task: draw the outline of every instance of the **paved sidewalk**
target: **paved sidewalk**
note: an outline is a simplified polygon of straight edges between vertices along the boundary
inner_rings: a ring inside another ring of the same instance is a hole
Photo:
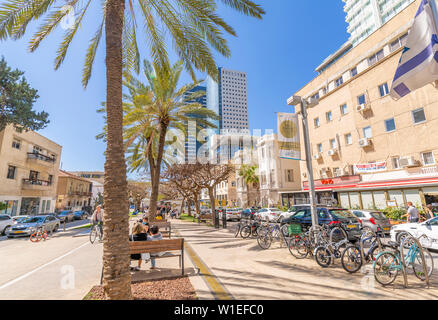
[[[255,239],[244,240],[240,238],[235,238],[231,230],[223,229],[219,230],[203,225],[177,220],[171,220],[173,230],[177,231],[193,249],[193,250],[208,267],[214,277],[234,299],[286,299],[316,299],[320,300],[345,299],[398,299],[438,299],[438,275],[433,275],[429,289],[420,281],[413,276],[408,276],[409,286],[405,289],[403,285],[403,278],[400,274],[394,285],[385,288],[375,281],[373,275],[366,275],[361,273],[349,274],[344,271],[338,259],[335,265],[325,269],[321,268],[313,259],[298,260],[291,255],[286,247],[280,248],[279,244],[273,244],[270,250],[261,250]],[[199,290],[194,283],[195,289]]]

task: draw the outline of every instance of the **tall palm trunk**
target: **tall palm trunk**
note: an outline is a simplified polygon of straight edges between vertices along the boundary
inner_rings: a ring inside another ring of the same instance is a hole
[[[160,178],[161,170],[161,166],[163,155],[166,135],[168,126],[168,122],[161,122],[159,128],[160,135],[159,137],[157,157],[155,164],[151,163],[154,165],[154,174],[151,180],[151,187],[152,189],[150,203],[150,214],[155,217],[157,210],[157,206],[159,191]]]
[[[246,183],[247,193],[247,207],[251,206],[250,205],[250,194],[249,185],[250,184]]]
[[[105,25],[106,43],[106,66],[107,88],[106,106],[108,127],[105,169],[104,196],[105,211],[104,216],[103,272],[103,287],[106,299],[121,300],[131,299],[131,278],[129,268],[130,261],[128,236],[129,232],[129,211],[125,162],[122,129],[123,112],[122,107],[122,37],[124,10],[124,0],[108,0],[106,6],[106,21]]]

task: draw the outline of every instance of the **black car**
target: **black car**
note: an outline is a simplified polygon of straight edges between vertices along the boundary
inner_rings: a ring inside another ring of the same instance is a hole
[[[333,225],[338,224],[345,230],[350,241],[354,241],[359,240],[362,234],[361,229],[362,229],[362,225],[359,219],[352,213],[348,210],[340,208],[323,207],[325,208],[317,208],[318,222],[320,225],[325,224]],[[290,224],[294,223],[299,224],[305,229],[309,229],[312,224],[311,212],[310,208],[306,208],[298,211],[290,217],[283,220],[283,224]]]
[[[64,210],[57,214],[56,216],[60,221],[64,223],[65,222],[67,223],[73,221],[75,218],[74,213],[72,211],[68,210]]]
[[[255,212],[257,211],[251,208],[247,208],[247,209],[242,210],[240,213],[241,218],[244,219],[253,219],[254,217]]]
[[[88,218],[88,213],[85,211],[75,211],[74,214],[74,220],[83,220]]]

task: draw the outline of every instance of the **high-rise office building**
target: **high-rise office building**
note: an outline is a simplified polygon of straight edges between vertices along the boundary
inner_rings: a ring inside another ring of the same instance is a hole
[[[349,25],[347,29],[348,33],[351,35],[350,40],[353,46],[355,46],[368,37],[372,33],[381,27],[392,18],[415,0],[343,0],[345,3],[344,10],[347,14],[346,21]]]
[[[220,116],[220,120],[218,122],[218,129],[227,129],[248,130],[249,128],[248,109],[247,86],[247,77],[245,72],[237,71],[223,68],[219,68],[219,82],[214,81],[211,77],[208,77],[207,82],[207,107],[215,112]]]
[[[191,162],[195,161],[197,153],[202,144],[197,138],[199,130],[198,126],[202,128],[204,127],[200,123],[196,123],[196,120],[200,117],[197,115],[192,115],[193,121],[187,124],[187,129],[188,129],[185,141],[185,161],[187,162],[191,161]],[[207,108],[207,99],[206,92],[207,88],[204,86],[197,86],[189,90],[183,94],[183,99],[187,99],[186,103],[199,103],[202,107]],[[200,96],[190,100],[191,95],[201,91],[205,92]]]

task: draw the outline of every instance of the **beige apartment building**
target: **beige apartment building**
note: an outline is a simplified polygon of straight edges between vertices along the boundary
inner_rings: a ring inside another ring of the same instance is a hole
[[[70,173],[77,176],[87,179],[91,180],[96,181],[103,185],[104,183],[104,172],[100,171],[71,171]]]
[[[56,210],[82,210],[83,207],[87,207],[91,205],[92,197],[92,189],[93,185],[91,181],[80,177],[65,171],[59,170],[59,180],[57,190],[57,195]]]
[[[279,158],[279,149],[277,135],[275,134],[270,134],[268,135],[264,135],[258,142],[257,146],[260,184],[260,205],[263,207],[270,207],[280,205],[288,206],[292,205],[283,194],[288,194],[291,192],[300,191],[301,189],[300,163],[296,160],[286,159]]]
[[[58,173],[61,155],[62,147],[56,143],[35,132],[16,129],[10,125],[0,132],[0,201],[6,203],[8,208],[0,213],[5,213],[12,216],[19,215],[32,215],[55,212],[56,190],[58,179]]]
[[[428,85],[395,102],[388,94],[411,25],[421,0],[416,0],[357,46],[353,47],[347,43],[337,52],[324,61],[318,68],[319,75],[294,94],[305,98],[314,97],[319,99],[319,104],[308,110],[308,115],[313,165],[318,202],[338,202],[342,207],[371,209],[392,206],[405,206],[408,200],[419,206],[429,204],[438,205],[438,90],[432,85]],[[292,192],[286,195],[288,201],[306,201],[308,197],[308,182],[303,179],[303,192]],[[303,161],[301,169],[305,178],[306,167]]]

